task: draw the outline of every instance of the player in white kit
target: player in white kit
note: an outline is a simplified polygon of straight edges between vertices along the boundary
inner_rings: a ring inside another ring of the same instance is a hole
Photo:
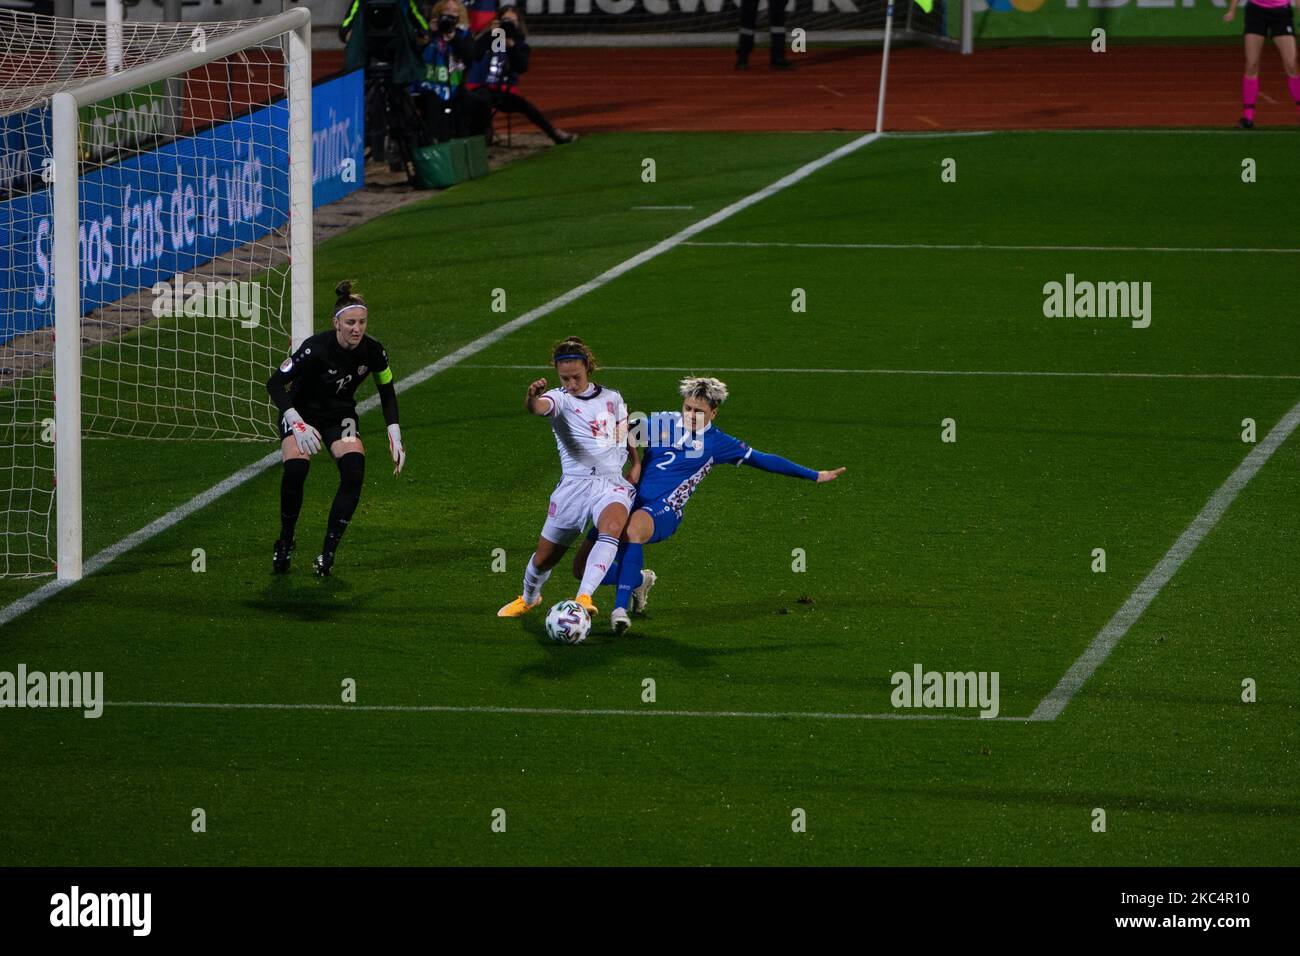
[[[581,537],[589,519],[599,533],[588,559],[575,599],[593,616],[599,612],[590,598],[614,562],[620,536],[626,525],[640,472],[639,452],[628,440],[627,408],[619,392],[589,380],[597,365],[591,351],[579,337],[569,337],[555,346],[551,357],[562,385],[546,391],[546,379],[538,379],[529,386],[524,407],[529,413],[550,418],[562,466],[562,478],[552,494],[545,523],[524,574],[523,594],[497,611],[500,617],[519,617],[541,603],[541,587],[572,544]],[[626,462],[631,462],[627,476],[622,473]]]

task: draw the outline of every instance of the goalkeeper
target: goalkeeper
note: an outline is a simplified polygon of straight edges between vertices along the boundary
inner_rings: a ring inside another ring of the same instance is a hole
[[[287,573],[295,547],[294,532],[301,507],[311,457],[326,446],[336,462],[341,479],[330,510],[324,543],[312,566],[317,575],[328,576],[334,563],[335,551],[357,507],[364,479],[365,449],[357,433],[357,410],[354,396],[363,379],[373,374],[387,427],[395,475],[400,473],[405,462],[392,372],[384,346],[366,333],[368,310],[363,298],[353,292],[353,283],[345,280],[337,285],[332,328],[307,338],[267,381],[267,390],[281,413],[280,433],[283,468],[281,486],[281,532],[274,546],[273,571]]]

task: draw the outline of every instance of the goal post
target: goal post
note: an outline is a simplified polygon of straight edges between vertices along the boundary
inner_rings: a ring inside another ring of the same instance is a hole
[[[18,67],[0,81],[0,234],[0,423],[10,448],[0,467],[0,575],[55,573],[60,581],[82,578],[85,507],[82,454],[83,435],[181,440],[264,440],[274,437],[274,411],[263,385],[272,368],[313,330],[311,13],[300,7],[261,20],[204,24],[129,24],[116,40],[104,23],[21,15],[13,37],[0,39],[0,59]],[[233,295],[249,291],[250,313],[226,311],[226,287]],[[126,69],[110,70],[120,56]]]
[[[59,579],[78,580],[83,574],[82,534],[81,337],[80,261],[78,245],[79,195],[77,179],[80,122],[77,99],[69,94],[56,94],[52,99],[53,207],[54,220],[52,244],[55,320],[54,379],[55,435],[55,484],[57,551],[56,568]]]

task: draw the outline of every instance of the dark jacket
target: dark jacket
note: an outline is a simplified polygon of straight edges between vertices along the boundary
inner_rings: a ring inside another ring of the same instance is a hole
[[[398,6],[402,13],[397,19],[398,27],[396,40],[390,52],[393,69],[393,82],[403,85],[415,82],[423,76],[416,40],[428,30],[428,24],[416,5],[415,0],[408,0],[407,4]],[[367,52],[365,18],[365,5],[363,0],[354,0],[340,27],[340,35],[346,42],[345,65],[348,70],[367,66]]]
[[[518,85],[519,75],[527,71],[531,55],[531,50],[526,40],[522,38],[502,52],[492,52],[490,32],[480,36],[480,42],[485,37],[488,42],[480,44],[480,56],[474,61],[466,72],[465,85],[469,88],[485,86],[495,89],[513,89]]]

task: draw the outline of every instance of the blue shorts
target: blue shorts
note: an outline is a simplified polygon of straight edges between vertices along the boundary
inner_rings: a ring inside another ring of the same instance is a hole
[[[638,498],[634,505],[633,511],[640,509],[646,510],[652,517],[654,524],[654,533],[648,543],[655,543],[666,539],[672,536],[678,528],[682,520],[681,516],[672,506],[662,499],[651,501],[644,501]]]
[[[652,517],[654,524],[654,532],[647,544],[656,543],[672,536],[678,528],[682,519],[676,510],[663,499],[647,501],[637,497],[632,509],[633,514],[637,510],[646,510]],[[587,532],[587,538],[593,541],[597,539],[598,533],[594,525]]]

